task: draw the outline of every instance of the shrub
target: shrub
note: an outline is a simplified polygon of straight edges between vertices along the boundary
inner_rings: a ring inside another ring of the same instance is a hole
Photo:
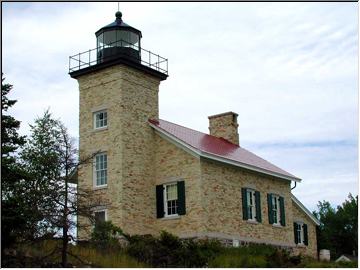
[[[152,266],[154,265],[154,248],[157,244],[157,239],[150,235],[136,235],[129,237],[129,244],[127,248],[127,253],[131,256],[142,262],[146,263]]]
[[[211,260],[220,252],[222,248],[220,242],[216,240],[209,240],[207,239],[203,240],[199,240],[187,239],[183,241],[183,252],[180,257],[183,259],[182,264],[183,267],[204,267],[208,266],[210,260]]]
[[[118,237],[123,234],[122,230],[118,227],[114,225],[111,221],[103,221],[105,222],[101,222],[97,223],[91,235],[91,243],[96,247],[101,249],[110,248],[117,248],[120,246],[118,241]]]
[[[216,254],[220,251],[221,247],[219,242],[214,240],[196,240],[188,239],[182,240],[168,232],[162,231],[159,237],[157,238],[150,235],[129,237],[129,244],[127,248],[127,253],[140,261],[150,265],[153,267],[203,267],[207,266],[209,261],[214,258]]]

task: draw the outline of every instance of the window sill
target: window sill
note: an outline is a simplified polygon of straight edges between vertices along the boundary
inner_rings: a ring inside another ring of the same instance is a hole
[[[104,127],[98,128],[96,128],[91,131],[94,133],[106,130],[108,129],[108,126]]]
[[[285,227],[279,224],[273,224],[271,225],[275,228],[283,228]]]
[[[246,219],[247,223],[254,224],[259,224],[259,222],[255,220],[247,220]]]
[[[167,216],[160,219],[162,220],[167,220],[180,219],[180,216],[178,215],[174,216]]]
[[[95,190],[107,189],[109,187],[106,185],[102,185],[104,186],[95,186],[94,185],[93,190]]]
[[[306,248],[306,245],[302,243],[298,243],[297,245],[296,243],[296,247],[301,248]]]

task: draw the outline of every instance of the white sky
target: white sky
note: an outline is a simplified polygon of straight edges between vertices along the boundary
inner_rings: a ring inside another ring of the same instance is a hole
[[[240,145],[304,180],[292,191],[310,210],[314,210],[318,201],[327,200],[336,206],[344,201],[349,192],[358,195],[358,3],[120,3],[124,21],[143,32],[142,47],[169,59],[169,78],[160,85],[160,118],[208,133],[208,115],[231,111],[238,112]],[[118,3],[51,3],[2,3],[2,68],[7,82],[14,85],[12,96],[19,101],[10,112],[22,123],[20,133],[29,134],[28,125],[47,108],[67,126],[72,136],[78,137],[78,111],[79,99],[77,82],[68,75],[68,56],[96,47],[95,32],[101,27],[114,21]]]

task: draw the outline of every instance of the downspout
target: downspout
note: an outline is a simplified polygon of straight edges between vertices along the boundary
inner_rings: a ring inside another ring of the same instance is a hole
[[[297,184],[295,180],[294,182],[295,183],[294,187],[291,188],[291,190],[295,189]]]

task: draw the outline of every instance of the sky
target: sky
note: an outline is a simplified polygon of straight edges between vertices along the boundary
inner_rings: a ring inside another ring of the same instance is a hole
[[[358,189],[358,3],[151,3],[121,3],[120,7],[124,22],[142,31],[142,47],[169,59],[169,78],[160,84],[159,99],[160,118],[165,120],[208,133],[208,116],[229,111],[238,113],[240,145],[302,179],[293,192],[309,210],[316,210],[318,201],[326,200],[335,206],[341,204],[350,193],[357,195]],[[7,82],[15,86],[10,97],[19,100],[9,113],[21,122],[20,134],[29,135],[29,125],[48,108],[56,118],[60,118],[74,138],[78,138],[79,116],[79,95],[77,81],[68,75],[68,57],[96,47],[95,31],[114,21],[118,3],[86,3],[76,2],[20,3],[2,2],[2,70]]]

